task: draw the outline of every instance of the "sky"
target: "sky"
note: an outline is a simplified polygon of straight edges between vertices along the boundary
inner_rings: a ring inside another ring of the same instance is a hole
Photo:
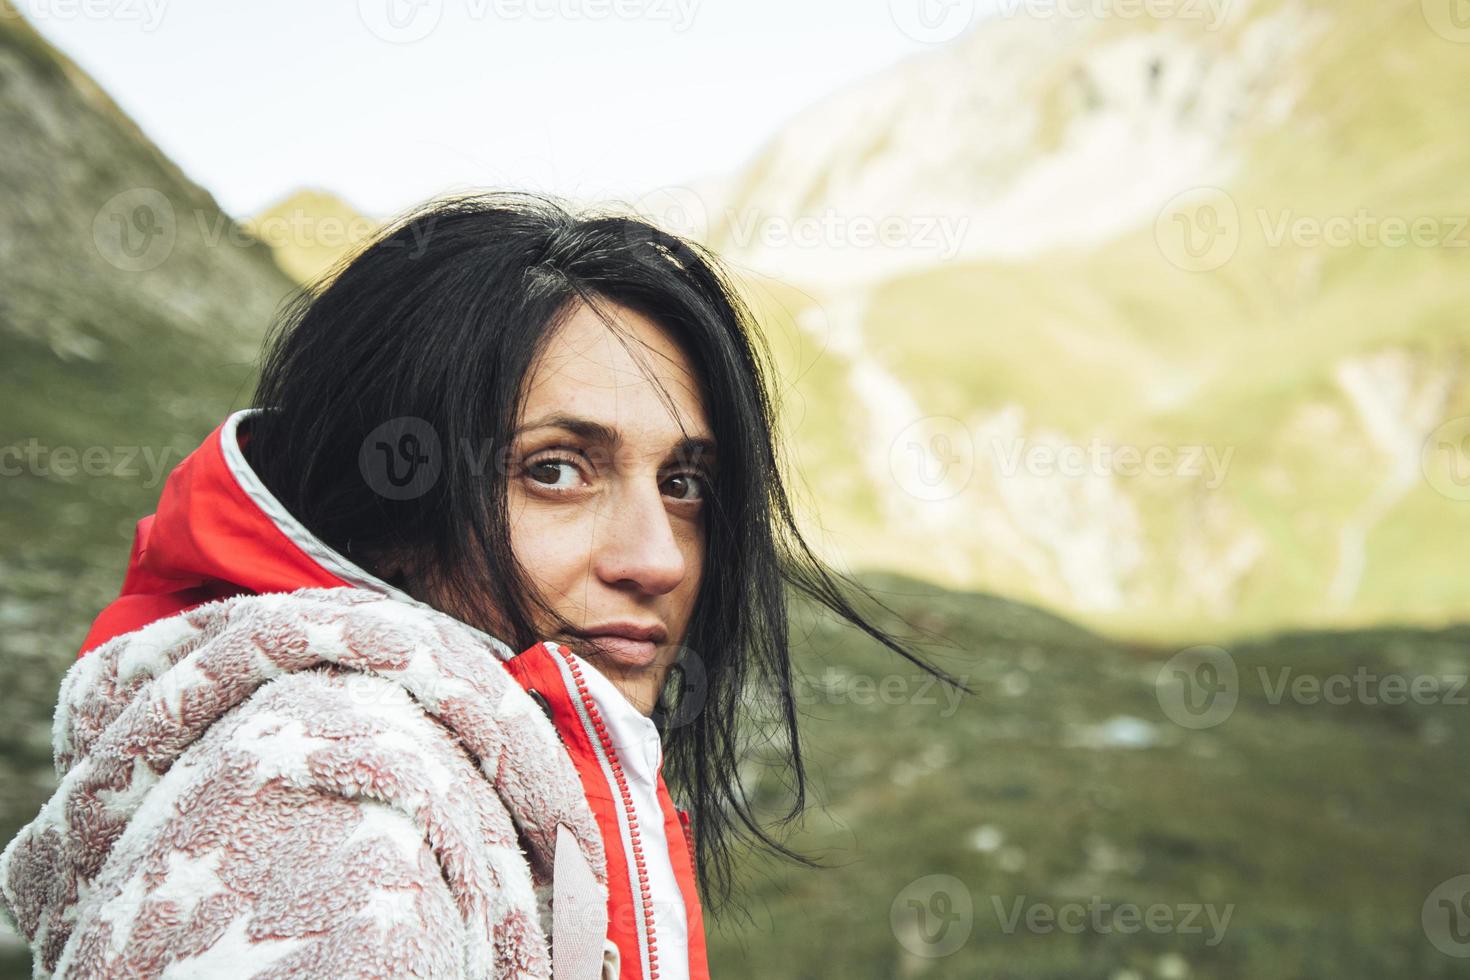
[[[165,153],[237,218],[249,216],[300,186],[330,189],[367,214],[387,216],[445,190],[500,187],[557,193],[577,198],[633,201],[649,191],[736,171],[797,111],[833,91],[945,40],[967,16],[978,0],[247,0],[12,0],[37,29],[95,78]]]

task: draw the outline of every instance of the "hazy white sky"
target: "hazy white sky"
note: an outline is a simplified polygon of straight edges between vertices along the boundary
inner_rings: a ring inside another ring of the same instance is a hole
[[[913,14],[904,4],[930,4],[937,13],[973,10],[973,0],[234,0],[13,0],[38,29],[96,78],[162,149],[236,217],[247,216],[297,186],[325,186],[369,213],[387,214],[449,188],[492,185],[630,200],[646,191],[736,169],[794,112],[831,91],[930,46],[936,38],[898,25]]]

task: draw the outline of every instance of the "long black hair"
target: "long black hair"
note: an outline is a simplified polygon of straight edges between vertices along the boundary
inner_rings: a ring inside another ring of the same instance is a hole
[[[705,569],[686,637],[684,669],[674,671],[657,713],[664,733],[664,773],[673,793],[692,813],[700,890],[714,909],[730,898],[736,845],[757,842],[810,865],[763,827],[738,773],[752,712],[764,710],[789,761],[790,821],[803,811],[807,791],[792,688],[787,610],[788,586],[816,600],[904,658],[951,683],[962,686],[860,614],[848,599],[857,584],[819,561],[799,533],[781,477],[767,354],[753,317],[712,252],[625,213],[573,210],[553,197],[506,192],[462,195],[432,201],[399,217],[361,250],[287,305],[266,345],[254,404],[269,409],[251,420],[246,454],[264,483],[308,530],[371,573],[395,582],[405,555],[433,582],[417,598],[495,634],[518,651],[536,643],[535,612],[570,628],[535,592],[511,551],[505,465],[485,465],[512,442],[525,380],[548,337],[577,302],[621,304],[656,322],[688,356],[700,380],[718,457],[706,506]],[[411,420],[419,449],[437,448],[431,477],[405,494],[375,481],[360,454],[371,433]]]

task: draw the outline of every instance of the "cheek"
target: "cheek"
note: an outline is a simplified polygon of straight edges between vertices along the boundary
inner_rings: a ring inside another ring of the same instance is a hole
[[[686,624],[692,615],[693,607],[701,586],[705,570],[706,549],[702,530],[692,527],[685,533],[680,535],[679,542],[688,573],[675,592],[681,625]]]
[[[510,540],[515,556],[545,600],[559,613],[576,622],[581,609],[579,597],[577,605],[572,605],[568,598],[586,596],[586,579],[592,573],[588,555],[593,527],[580,508],[550,508],[524,505],[512,495],[510,510]]]

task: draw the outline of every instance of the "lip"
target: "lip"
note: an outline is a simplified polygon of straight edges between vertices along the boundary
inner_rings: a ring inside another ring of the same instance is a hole
[[[627,666],[647,666],[654,662],[657,655],[658,646],[650,641],[634,640],[625,637],[605,635],[592,635],[584,638],[584,643],[595,652]]]
[[[628,666],[646,666],[656,659],[659,646],[667,641],[667,629],[660,623],[639,624],[628,621],[618,621],[593,625],[579,630],[576,637],[598,652]]]

